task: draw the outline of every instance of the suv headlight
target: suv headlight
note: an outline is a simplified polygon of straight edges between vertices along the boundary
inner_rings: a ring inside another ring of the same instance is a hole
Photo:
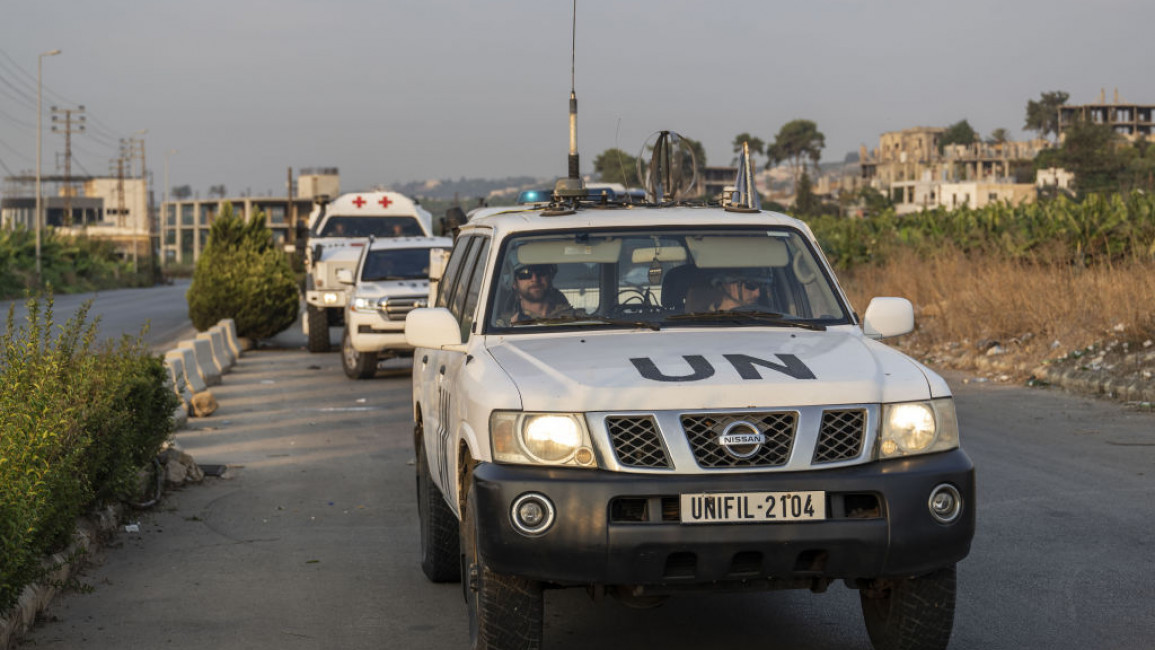
[[[373,297],[359,296],[354,296],[352,302],[352,310],[358,313],[375,313],[377,310],[377,298]]]
[[[953,398],[942,398],[928,401],[884,404],[882,410],[882,421],[878,457],[884,459],[944,451],[957,448],[959,444],[959,434]]]
[[[596,467],[595,458],[589,434],[582,416],[578,414],[517,412],[496,411],[491,415],[490,430],[494,460],[500,463],[586,467]]]

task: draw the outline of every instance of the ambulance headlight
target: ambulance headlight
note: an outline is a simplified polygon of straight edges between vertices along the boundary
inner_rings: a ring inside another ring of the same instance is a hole
[[[582,416],[578,414],[558,413],[532,413],[496,411],[491,417],[490,427],[493,452],[495,461],[504,463],[540,465],[556,465],[580,467],[596,467],[595,458],[589,434]]]
[[[959,447],[959,437],[956,413],[952,397],[926,401],[885,404],[882,409],[882,424],[878,450],[880,458],[892,458],[950,450]]]

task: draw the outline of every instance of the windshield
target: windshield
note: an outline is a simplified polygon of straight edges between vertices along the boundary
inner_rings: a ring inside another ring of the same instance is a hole
[[[370,250],[363,266],[360,280],[369,282],[395,280],[428,279],[430,253],[428,248],[412,248],[410,249],[396,249]]]
[[[504,243],[486,322],[493,332],[529,327],[647,327],[763,325],[817,328],[851,322],[838,293],[804,237],[792,228],[762,228],[729,229],[611,230],[513,236]]]
[[[358,217],[333,215],[326,220],[318,236],[323,237],[387,237],[420,236],[425,236],[417,219],[411,216],[390,216]]]

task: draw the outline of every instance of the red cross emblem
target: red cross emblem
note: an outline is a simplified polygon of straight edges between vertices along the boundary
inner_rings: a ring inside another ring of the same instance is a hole
[[[383,196],[378,202],[383,208],[388,208],[392,202],[387,196]]]
[[[363,207],[366,203],[366,202],[361,196],[357,196],[357,198],[353,201],[354,205],[355,205],[359,208]]]

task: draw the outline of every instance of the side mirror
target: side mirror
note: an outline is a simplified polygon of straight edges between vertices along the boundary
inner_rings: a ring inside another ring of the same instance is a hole
[[[411,311],[407,314],[405,322],[405,335],[407,343],[415,348],[442,349],[455,346],[461,346],[462,342],[461,333],[461,326],[448,309],[444,308],[419,308]]]
[[[913,307],[910,301],[904,298],[894,297],[877,297],[872,299],[866,311],[863,322],[864,334],[869,338],[876,340],[898,336],[911,332],[914,328],[914,316]]]
[[[353,285],[355,283],[351,269],[339,269],[336,273],[336,278],[339,283],[346,285]]]

